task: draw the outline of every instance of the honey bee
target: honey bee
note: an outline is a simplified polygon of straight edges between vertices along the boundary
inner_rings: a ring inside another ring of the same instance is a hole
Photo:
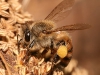
[[[54,9],[44,20],[40,21],[34,21],[26,22],[26,23],[22,25],[22,29],[23,33],[22,37],[23,37],[21,42],[23,46],[24,47],[28,49],[28,51],[33,53],[33,55],[37,56],[39,58],[45,58],[48,62],[48,60],[52,62],[53,63],[55,67],[60,68],[63,70],[63,68],[67,66],[72,57],[73,48],[72,41],[67,31],[79,30],[83,30],[88,28],[91,26],[87,24],[77,24],[67,25],[57,28],[56,29],[57,25],[55,24],[58,20],[59,21],[65,18],[65,14],[67,13],[68,15],[68,13],[71,9],[74,2],[74,0],[63,0],[59,5],[54,8]]]

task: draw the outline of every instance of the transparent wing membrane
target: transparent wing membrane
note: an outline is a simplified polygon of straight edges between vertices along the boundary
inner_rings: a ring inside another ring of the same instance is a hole
[[[55,29],[54,30],[46,31],[46,33],[50,33],[60,31],[68,31],[81,30],[87,29],[91,27],[91,25],[85,24],[74,24],[70,25],[66,25]]]
[[[76,0],[64,0],[54,8],[51,12],[45,19],[55,21],[53,22],[57,22],[67,17],[67,16],[70,12],[75,1]]]

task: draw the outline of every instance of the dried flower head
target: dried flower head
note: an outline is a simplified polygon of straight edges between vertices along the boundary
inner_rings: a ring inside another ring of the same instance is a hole
[[[18,53],[17,42],[17,34],[20,34],[21,32],[21,27],[22,23],[25,23],[27,21],[31,21],[32,19],[31,15],[28,13],[23,11],[21,5],[18,1],[19,0],[0,0],[0,75],[47,75],[50,71],[52,68],[52,62],[45,62],[43,57],[43,59],[39,59],[34,56],[31,56],[28,62],[26,63],[28,64],[25,64],[25,60],[23,59],[25,56],[27,51],[28,50],[21,47],[20,49],[20,53]],[[87,71],[81,68],[81,69],[77,67],[77,61],[74,60],[73,59],[69,65],[66,70],[66,74],[75,75],[88,75]],[[53,75],[63,75],[65,74],[61,71],[55,71],[54,70]]]

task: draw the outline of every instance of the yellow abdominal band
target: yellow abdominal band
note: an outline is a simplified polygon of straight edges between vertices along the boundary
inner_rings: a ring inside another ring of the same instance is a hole
[[[57,51],[57,55],[61,58],[63,58],[67,55],[68,51],[66,46],[65,45],[61,45],[61,47],[60,45]]]

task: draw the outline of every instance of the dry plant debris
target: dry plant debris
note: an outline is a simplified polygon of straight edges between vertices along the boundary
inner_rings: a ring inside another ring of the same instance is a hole
[[[23,11],[21,5],[18,1],[19,0],[0,0],[0,75],[47,75],[47,73],[51,70],[52,64],[52,63],[48,61],[49,62],[44,62],[44,57],[43,59],[39,59],[33,56],[30,58],[28,64],[24,64],[24,61],[22,60],[24,57],[26,53],[26,49],[21,48],[20,50],[21,50],[20,54],[18,54],[17,41],[17,34],[20,34],[21,33],[20,28],[21,30],[21,24],[24,23],[26,22],[24,21],[31,21],[32,19],[31,15],[28,13]],[[81,68],[81,69],[77,67],[77,62],[74,60],[72,60],[69,65],[65,70],[66,70],[66,74],[75,75],[88,75],[87,71],[85,69]],[[60,72],[54,71],[53,75],[63,75],[63,73],[61,70]]]

